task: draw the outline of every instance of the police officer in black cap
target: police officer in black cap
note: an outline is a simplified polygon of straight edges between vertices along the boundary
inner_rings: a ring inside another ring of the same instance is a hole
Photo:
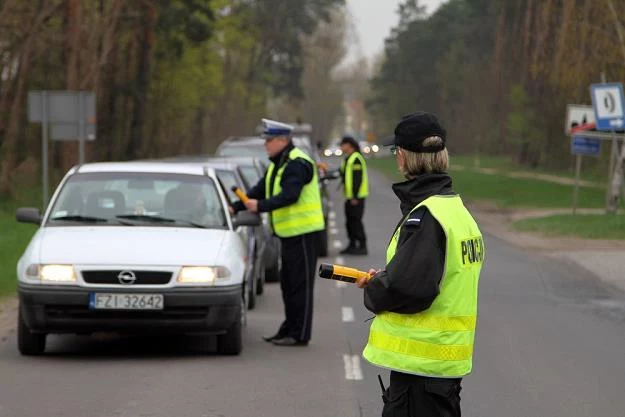
[[[446,133],[434,114],[419,112],[405,117],[398,124],[389,143],[399,169],[407,180],[393,185],[393,190],[399,199],[402,217],[392,235],[386,253],[386,267],[382,270],[370,269],[371,279],[358,281],[358,286],[364,289],[365,308],[376,314],[363,355],[373,365],[390,370],[390,386],[384,393],[383,417],[461,417],[460,396],[462,378],[471,373],[477,311],[478,283],[485,252],[481,232],[459,196],[452,191],[452,181],[447,172],[449,161],[446,145]]]
[[[345,201],[345,221],[349,243],[347,247],[340,252],[342,254],[363,255],[367,255],[367,239],[362,219],[364,214],[365,204],[365,200],[368,195],[368,182],[367,167],[365,159],[362,155],[358,143],[352,136],[347,135],[342,138],[339,146],[345,155],[340,167],[340,172],[343,185]]]

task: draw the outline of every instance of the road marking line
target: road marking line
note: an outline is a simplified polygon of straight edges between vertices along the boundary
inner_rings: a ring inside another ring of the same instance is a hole
[[[342,288],[346,287],[347,284],[345,282],[341,281],[335,281],[337,289],[338,288]]]
[[[342,307],[342,321],[345,322],[353,322],[354,320],[354,312],[352,307]]]
[[[334,220],[330,220],[329,223],[329,227],[336,227],[336,221]]]
[[[343,356],[345,372],[345,378],[348,380],[362,380],[363,378],[362,371],[360,365],[360,359],[358,355],[354,355],[344,354]]]
[[[334,208],[334,204],[333,201],[328,201],[328,207],[332,208],[333,206]]]
[[[339,234],[338,233],[338,229],[336,228],[331,228],[330,230],[330,234],[335,235]]]
[[[337,256],[335,259],[335,264],[339,265],[343,265],[344,263],[345,262],[343,257],[341,256]]]
[[[336,215],[334,211],[330,211],[328,215],[329,219],[335,219]]]
[[[338,249],[342,247],[342,245],[341,241],[337,240],[334,240],[333,243],[333,247]]]

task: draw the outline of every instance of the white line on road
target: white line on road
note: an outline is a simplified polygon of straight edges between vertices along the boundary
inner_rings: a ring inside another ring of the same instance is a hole
[[[339,265],[343,265],[344,263],[345,262],[343,257],[341,256],[337,256],[335,259],[335,264]]]
[[[328,201],[328,207],[332,208],[334,206],[334,202],[332,201]]]
[[[330,234],[335,235],[339,234],[338,233],[338,229],[336,228],[331,228],[330,230]]]
[[[328,214],[329,219],[335,219],[336,215],[334,211],[330,211]]]
[[[330,220],[329,223],[329,227],[336,227],[336,221],[334,220]]]
[[[346,283],[342,281],[335,281],[337,289],[338,288],[343,288],[347,286],[347,283]]]
[[[336,248],[341,248],[342,246],[342,245],[341,241],[337,240],[334,240],[333,243],[333,247]]]
[[[360,359],[358,355],[354,355],[344,354],[343,356],[345,372],[345,378],[348,380],[362,380],[363,378],[362,371],[360,365]]]
[[[354,320],[354,312],[352,307],[342,307],[342,321],[345,322],[353,322]]]

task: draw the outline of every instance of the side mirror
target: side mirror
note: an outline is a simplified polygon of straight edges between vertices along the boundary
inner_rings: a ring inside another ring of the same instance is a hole
[[[40,214],[39,209],[31,207],[23,207],[17,209],[16,216],[16,221],[24,223],[30,223],[40,225],[42,220]]]
[[[260,216],[256,213],[252,213],[248,211],[241,211],[234,217],[233,221],[233,225],[235,229],[242,226],[253,226],[253,227],[261,225],[261,220]]]

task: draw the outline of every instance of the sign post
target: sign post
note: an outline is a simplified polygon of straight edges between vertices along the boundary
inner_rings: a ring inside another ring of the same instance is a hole
[[[49,128],[51,140],[79,140],[79,164],[83,164],[85,160],[85,140],[95,139],[95,125],[96,115],[95,96],[94,92],[74,91],[29,91],[28,96],[28,117],[30,122],[41,123],[42,127],[42,163],[43,209],[47,207],[49,189],[48,144]]]
[[[625,97],[623,91],[623,85],[620,83],[604,83],[591,85],[591,94],[596,122],[596,129],[599,131],[612,132],[613,140],[612,150],[617,154],[613,165],[614,158],[611,154],[610,161],[610,172],[611,180],[608,187],[609,193],[606,210],[609,213],[615,213],[617,209],[617,205],[620,194],[620,190],[623,178],[623,162],[624,156],[621,147],[620,140],[617,144],[616,134],[616,130],[623,130],[625,123]]]
[[[573,202],[573,215],[575,215],[578,206],[579,196],[579,188],[581,172],[582,158],[584,155],[596,157],[600,155],[601,147],[601,143],[600,139],[589,138],[576,134],[575,133],[571,140],[571,153],[576,156],[575,180]]]

